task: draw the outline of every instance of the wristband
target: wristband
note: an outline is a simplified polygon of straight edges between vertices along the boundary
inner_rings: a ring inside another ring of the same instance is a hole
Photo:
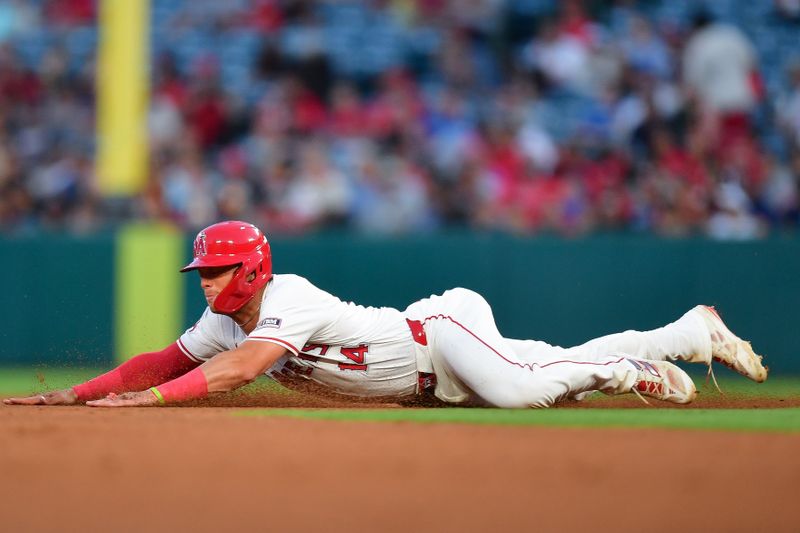
[[[205,398],[208,394],[208,384],[204,373],[198,367],[180,377],[166,383],[158,385],[158,394],[154,393],[158,397],[160,394],[162,403],[169,404],[189,400],[200,399]]]
[[[152,387],[148,390],[157,398],[159,405],[163,405],[166,403],[163,396],[160,392],[156,387]]]

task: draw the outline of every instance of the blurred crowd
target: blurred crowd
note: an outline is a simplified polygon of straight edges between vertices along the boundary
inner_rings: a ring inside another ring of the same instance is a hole
[[[243,32],[257,36],[258,46],[248,58],[246,83],[235,83],[212,47],[187,60],[166,43],[154,38],[149,126],[151,147],[148,184],[142,195],[122,205],[100,199],[94,184],[94,59],[76,61],[58,39],[34,62],[26,61],[16,43],[34,28],[44,27],[58,37],[96,24],[97,6],[93,0],[8,0],[0,6],[0,231],[17,232],[45,228],[87,233],[124,218],[169,220],[191,230],[225,218],[246,219],[274,234],[337,228],[367,233],[398,234],[456,228],[570,236],[611,230],[675,236],[704,234],[723,239],[749,239],[798,229],[800,201],[800,62],[787,61],[779,88],[765,85],[758,51],[746,31],[694,3],[680,24],[651,17],[656,1],[393,0],[308,2],[287,0],[153,0],[171,5],[159,26],[171,35],[199,31],[215,42]],[[329,45],[332,10],[356,9],[365,20],[389,29],[395,45],[368,68],[363,63],[377,42],[353,32],[353,57],[335,55]],[[799,30],[799,2],[777,1],[768,8],[769,23]],[[732,10],[745,2],[727,1]]]

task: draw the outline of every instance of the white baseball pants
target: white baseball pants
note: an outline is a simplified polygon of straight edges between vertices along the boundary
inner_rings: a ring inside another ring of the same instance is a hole
[[[473,394],[490,404],[500,407],[546,407],[564,399],[580,397],[592,391],[615,393],[629,391],[636,377],[636,370],[625,358],[660,360],[708,360],[711,348],[709,335],[702,319],[691,311],[675,322],[651,331],[628,331],[598,338],[572,348],[553,346],[541,341],[504,338],[497,329],[490,306],[482,296],[468,289],[457,288],[412,304],[405,312],[406,317],[422,322],[427,338],[427,351],[439,383],[436,394],[442,400],[457,403],[463,401]]]

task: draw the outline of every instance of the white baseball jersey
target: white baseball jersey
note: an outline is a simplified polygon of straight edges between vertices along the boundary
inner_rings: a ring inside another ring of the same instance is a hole
[[[405,317],[397,309],[366,307],[346,302],[316,287],[306,279],[296,275],[282,274],[273,276],[264,293],[257,325],[249,336],[228,316],[213,313],[208,307],[198,322],[181,336],[178,343],[183,352],[195,361],[202,362],[223,351],[232,350],[246,340],[278,344],[290,352],[267,371],[268,375],[289,386],[299,377],[331,388],[340,393],[361,396],[403,396],[415,394],[417,385],[417,368],[414,343]]]

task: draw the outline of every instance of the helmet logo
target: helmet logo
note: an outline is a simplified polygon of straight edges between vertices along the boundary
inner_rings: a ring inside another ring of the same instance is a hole
[[[206,235],[204,231],[201,231],[198,235],[194,243],[194,253],[195,257],[199,257],[206,256],[207,254],[206,239]]]

